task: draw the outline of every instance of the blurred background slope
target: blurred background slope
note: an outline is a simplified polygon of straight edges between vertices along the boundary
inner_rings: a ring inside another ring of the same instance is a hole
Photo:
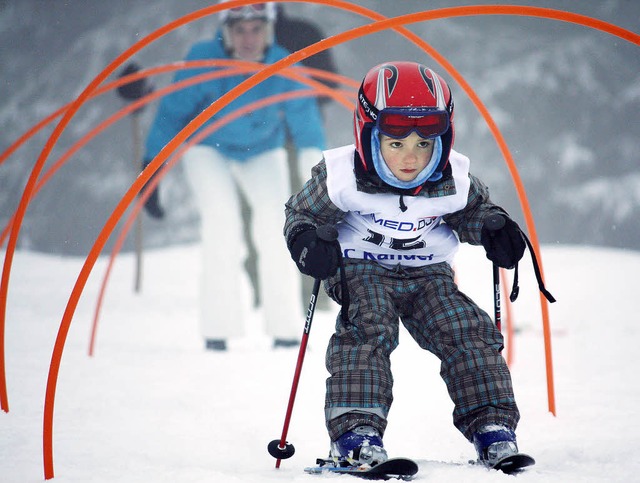
[[[538,18],[503,16],[477,16],[416,23],[408,27],[445,56],[470,84],[488,108],[506,140],[525,186],[541,243],[571,243],[640,249],[640,166],[638,148],[640,133],[640,46],[582,26]],[[111,0],[0,0],[0,152],[5,150],[30,127],[76,97],[115,57],[152,31],[181,16],[212,3],[200,0]],[[110,213],[138,173],[139,160],[132,160],[132,124],[127,118],[100,134],[72,158],[34,199],[28,209],[19,240],[21,249],[76,255],[86,255]],[[472,170],[490,186],[493,198],[523,224],[522,212],[507,167],[486,124],[459,86],[429,57],[396,33],[386,31],[338,46],[332,51],[339,73],[359,81],[370,67],[386,60],[415,60],[433,67],[451,82],[456,104],[456,149],[472,158]],[[145,218],[145,244],[150,247],[184,243],[198,238],[198,218],[178,165],[163,182],[162,194],[168,217],[160,223]],[[0,165],[0,224],[4,227],[15,210],[34,163],[52,130],[50,125]],[[179,61],[194,41],[213,35],[218,21],[210,16],[172,32],[138,54],[134,60],[144,68]],[[588,15],[637,32],[640,6],[635,0],[527,1],[517,4],[552,8]],[[88,131],[124,105],[113,91],[87,103],[75,116],[48,159],[47,168]],[[328,37],[368,22],[349,12],[315,4],[293,3],[284,5],[287,15],[315,21]],[[511,4],[507,2],[395,0],[354,2],[388,16],[459,5]],[[329,148],[352,142],[351,112],[332,102],[324,106]],[[153,103],[140,114],[144,137],[157,105]],[[169,84],[171,74],[151,79],[156,88]],[[134,245],[128,240],[125,251]]]

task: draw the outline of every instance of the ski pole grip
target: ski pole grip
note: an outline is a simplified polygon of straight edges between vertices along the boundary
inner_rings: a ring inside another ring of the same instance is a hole
[[[316,228],[316,233],[319,238],[325,241],[330,242],[337,240],[338,236],[338,232],[334,225],[322,225]]]
[[[499,230],[504,227],[505,223],[505,217],[499,214],[492,214],[487,217],[484,221],[484,226],[490,231],[495,231]]]

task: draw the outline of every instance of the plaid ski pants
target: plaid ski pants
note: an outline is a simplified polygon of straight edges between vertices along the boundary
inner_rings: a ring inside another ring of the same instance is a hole
[[[390,354],[398,346],[399,319],[420,347],[433,353],[441,360],[441,374],[454,405],[453,423],[471,441],[474,433],[482,424],[499,423],[515,429],[519,416],[508,368],[501,354],[503,339],[490,317],[469,298],[458,290],[453,279],[453,270],[446,262],[422,267],[404,267],[386,268],[372,261],[345,261],[345,273],[351,301],[346,324],[338,315],[335,332],[330,339],[326,355],[326,366],[330,374],[326,384],[325,416],[330,438],[335,441],[342,433],[361,425],[372,425],[383,434],[387,423],[387,416],[393,399],[392,392],[393,378],[390,367]],[[341,303],[339,274],[325,281],[325,290],[336,302]]]

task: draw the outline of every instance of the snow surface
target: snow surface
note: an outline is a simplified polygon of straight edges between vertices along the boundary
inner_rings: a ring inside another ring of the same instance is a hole
[[[337,306],[327,302],[316,311],[288,436],[297,453],[277,470],[266,448],[269,441],[280,438],[298,349],[271,350],[255,310],[247,338],[232,341],[228,353],[205,352],[197,328],[196,299],[198,263],[198,245],[187,245],[145,253],[143,294],[133,293],[133,255],[120,255],[114,267],[103,306],[94,356],[88,357],[89,334],[107,257],[100,257],[81,299],[67,338],[58,380],[54,418],[55,482],[309,482],[335,478],[346,481],[348,476],[309,476],[301,470],[328,452],[328,441],[323,422],[324,348],[332,327]],[[528,256],[521,265],[521,297],[513,306],[517,334],[512,348],[512,373],[522,417],[518,432],[520,448],[537,458],[537,466],[518,476],[518,482],[593,482],[640,481],[640,399],[637,298],[640,252],[565,246],[543,246],[542,253],[547,285],[559,302],[550,306],[557,418],[548,411],[540,303]],[[44,480],[42,442],[45,389],[53,347],[64,309],[84,259],[20,252],[15,255],[9,288],[6,330],[6,362],[10,412],[0,414],[0,481],[7,483],[35,482]],[[404,331],[394,356],[395,398],[384,443],[391,455],[414,457],[421,467],[416,481],[451,482],[509,482],[514,477],[465,464],[475,456],[472,446],[451,426],[451,405],[434,356],[421,351]],[[491,313],[492,309],[490,267],[480,248],[464,246],[456,261],[460,286]]]

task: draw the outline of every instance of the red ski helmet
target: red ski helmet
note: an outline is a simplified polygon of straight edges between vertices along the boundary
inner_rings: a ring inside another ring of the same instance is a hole
[[[449,87],[442,77],[422,64],[406,61],[395,61],[381,64],[371,69],[365,76],[359,90],[354,113],[354,132],[356,148],[366,172],[376,172],[371,155],[371,137],[372,129],[377,126],[380,131],[397,138],[404,137],[414,130],[423,137],[430,138],[440,136],[442,143],[442,153],[435,171],[440,174],[447,166],[454,135],[453,115],[454,105]]]

